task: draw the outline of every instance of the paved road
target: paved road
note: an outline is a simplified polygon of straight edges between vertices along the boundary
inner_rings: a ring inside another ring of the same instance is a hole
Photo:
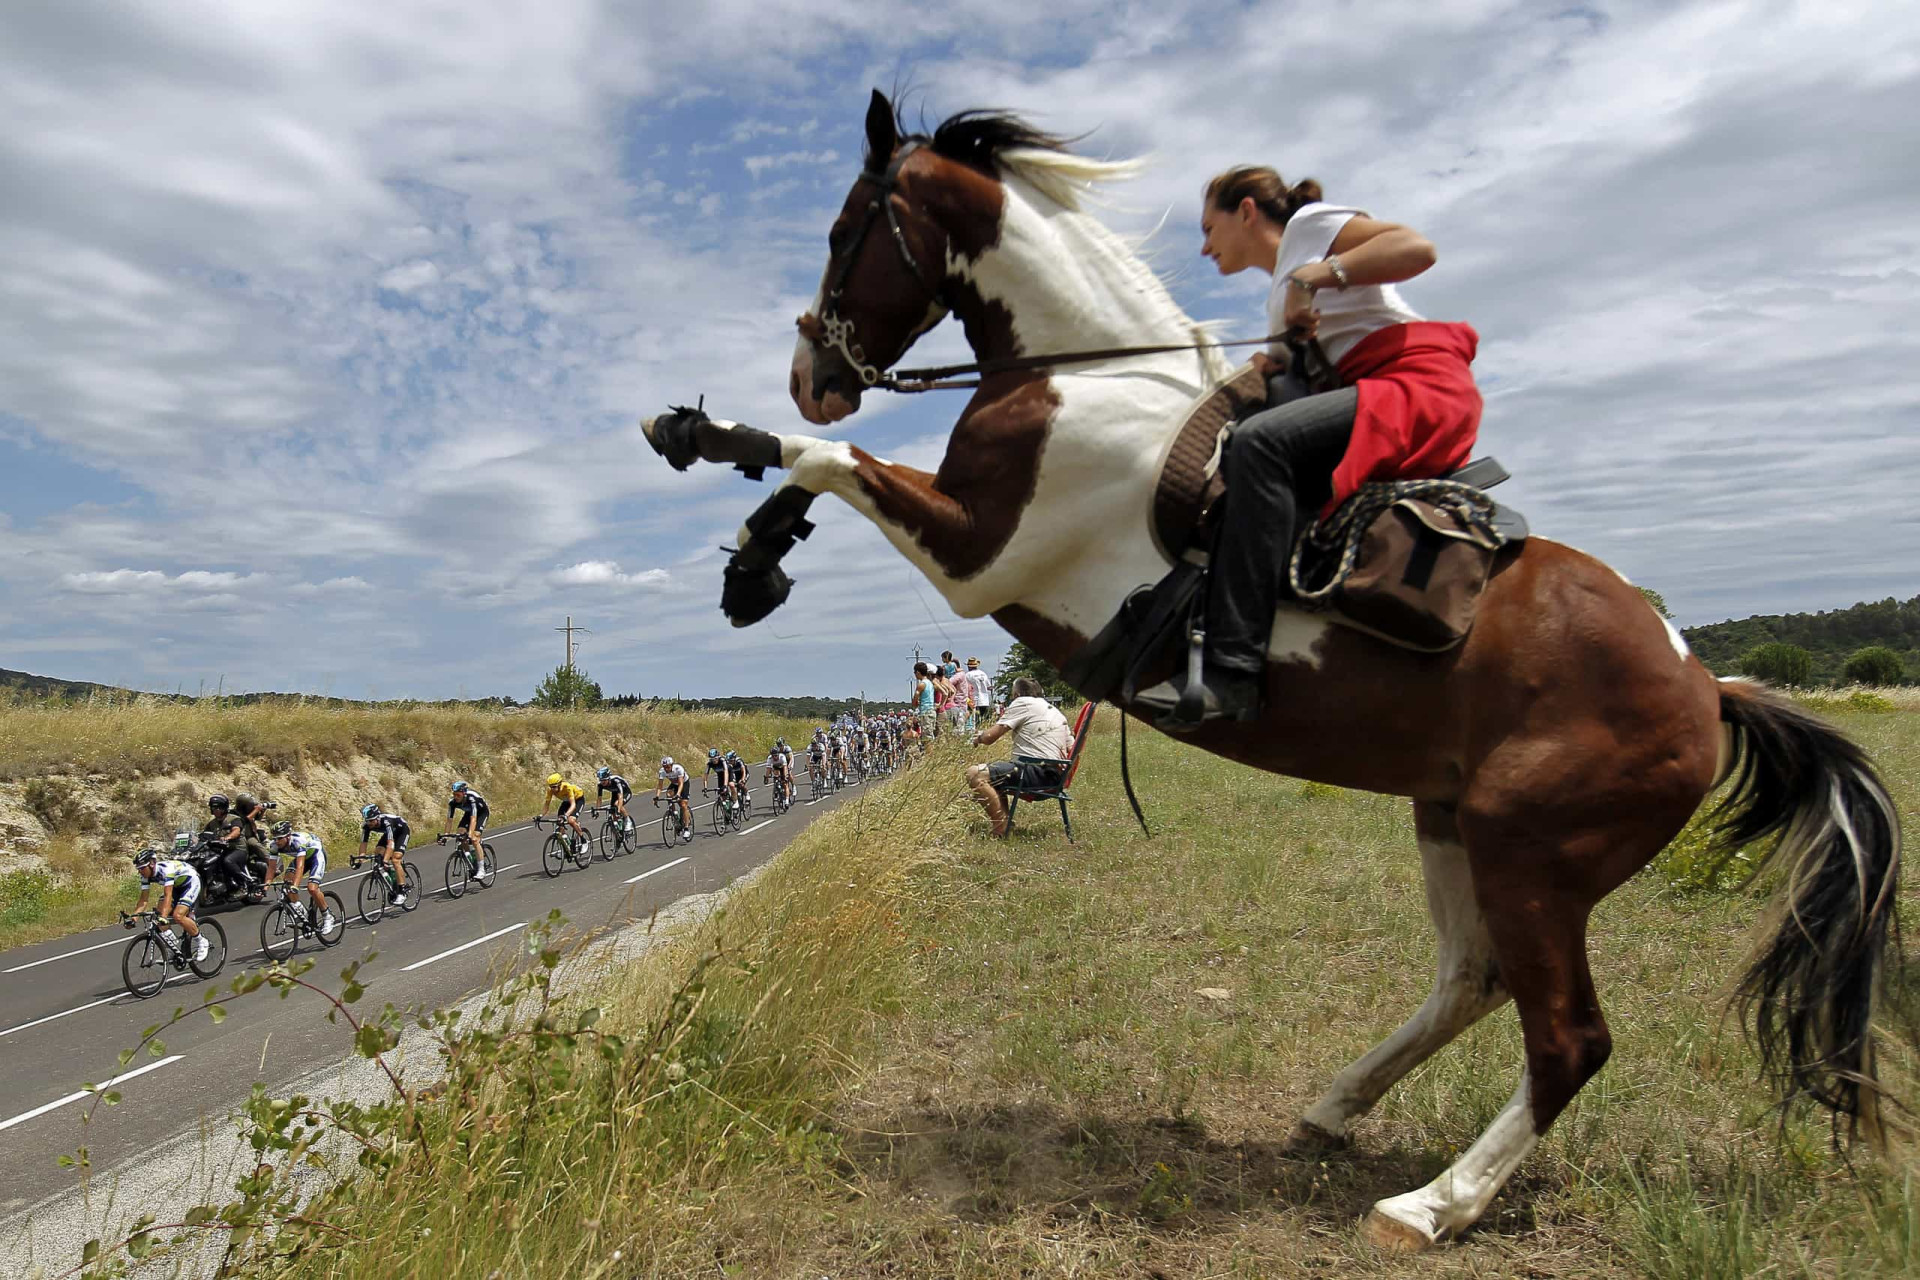
[[[349,1048],[341,1027],[326,1023],[324,1001],[300,991],[283,1001],[265,989],[235,1003],[223,1025],[196,1015],[165,1033],[165,1057],[135,1059],[117,1086],[125,1101],[83,1131],[79,1117],[93,1103],[80,1086],[117,1077],[119,1053],[180,1005],[198,1006],[206,984],[188,973],[151,1001],[131,998],[121,982],[121,954],[131,935],[117,925],[0,954],[0,1220],[75,1179],[56,1160],[84,1142],[100,1170],[201,1121],[219,1124],[257,1080],[281,1081],[340,1059]],[[340,968],[372,949],[380,953],[361,973],[369,991],[361,1006],[448,1005],[486,985],[490,971],[519,954],[523,929],[558,907],[576,928],[615,926],[642,919],[679,898],[720,888],[771,858],[811,819],[861,793],[858,786],[772,820],[764,810],[741,833],[708,835],[705,810],[694,808],[701,835],[671,850],[660,841],[658,821],[640,825],[641,847],[623,857],[546,877],[540,865],[544,831],[495,819],[501,831],[489,833],[501,871],[493,887],[452,900],[444,892],[443,866],[450,847],[421,842],[409,854],[433,892],[418,910],[370,925],[355,917],[340,945],[323,953],[306,941],[300,955],[320,958],[312,974],[333,989]],[[231,958],[216,984],[265,961],[258,951],[261,906],[216,913],[228,934]],[[359,877],[349,871],[326,878],[354,914]],[[640,796],[635,819],[656,812]]]

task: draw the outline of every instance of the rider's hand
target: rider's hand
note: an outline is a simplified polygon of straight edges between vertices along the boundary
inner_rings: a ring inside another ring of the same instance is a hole
[[[1255,353],[1251,358],[1250,362],[1253,367],[1263,379],[1270,379],[1283,371],[1283,363],[1264,350]]]
[[[1287,330],[1304,341],[1316,336],[1320,315],[1313,303],[1314,295],[1310,290],[1294,285],[1286,287],[1283,323]]]

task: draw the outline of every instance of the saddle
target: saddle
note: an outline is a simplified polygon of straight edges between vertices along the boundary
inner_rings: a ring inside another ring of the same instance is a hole
[[[1398,646],[1420,652],[1442,652],[1461,644],[1470,630],[1477,602],[1498,555],[1529,536],[1525,517],[1489,498],[1484,491],[1510,477],[1496,459],[1478,458],[1446,478],[1365,485],[1333,512],[1300,533],[1283,576],[1281,600]],[[1144,669],[1167,655],[1184,623],[1190,648],[1204,632],[1203,586],[1215,515],[1228,488],[1219,468],[1233,424],[1270,404],[1271,387],[1250,364],[1195,402],[1161,456],[1149,517],[1154,542],[1172,567],[1160,583],[1136,588],[1113,619],[1061,671],[1088,698],[1132,697]],[[1276,385],[1286,400],[1318,389],[1297,363]]]

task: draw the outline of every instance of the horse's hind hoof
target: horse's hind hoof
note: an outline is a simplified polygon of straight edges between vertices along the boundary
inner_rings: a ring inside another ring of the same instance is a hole
[[[1281,1145],[1280,1150],[1282,1155],[1292,1158],[1313,1158],[1346,1149],[1350,1144],[1349,1137],[1331,1132],[1302,1119],[1297,1123]]]
[[[1421,1252],[1434,1247],[1439,1242],[1418,1229],[1385,1214],[1375,1207],[1364,1219],[1361,1230],[1363,1236],[1370,1245],[1388,1252],[1403,1253]]]

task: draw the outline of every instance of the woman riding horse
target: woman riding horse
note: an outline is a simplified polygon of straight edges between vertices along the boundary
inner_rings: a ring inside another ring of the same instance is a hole
[[[1403,301],[1393,285],[1423,273],[1436,261],[1433,243],[1405,226],[1374,219],[1358,209],[1323,202],[1320,184],[1309,178],[1289,187],[1271,167],[1241,166],[1216,175],[1205,188],[1202,253],[1226,276],[1256,267],[1274,276],[1267,303],[1269,330],[1302,342],[1317,338],[1341,375],[1339,389],[1270,406],[1235,427],[1222,465],[1230,488],[1209,574],[1204,684],[1184,689],[1184,679],[1148,692],[1145,701],[1178,702],[1159,727],[1186,732],[1214,720],[1251,721],[1258,715],[1278,588],[1300,527],[1300,510],[1328,511],[1368,481],[1444,475],[1467,462],[1480,420],[1481,398],[1469,370],[1478,337],[1469,325],[1427,322]],[[1254,361],[1269,378],[1286,372],[1291,350],[1280,342]]]

